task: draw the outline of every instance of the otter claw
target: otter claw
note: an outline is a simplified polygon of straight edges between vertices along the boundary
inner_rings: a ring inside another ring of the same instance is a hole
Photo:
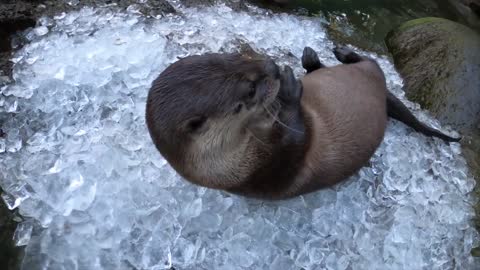
[[[279,98],[283,101],[288,104],[294,104],[300,101],[302,95],[303,89],[301,82],[295,78],[293,71],[289,66],[285,66],[283,72],[281,73]]]

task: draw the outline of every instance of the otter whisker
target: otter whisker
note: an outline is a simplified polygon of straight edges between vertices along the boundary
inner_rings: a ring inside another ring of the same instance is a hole
[[[271,117],[277,122],[281,125],[290,130],[298,133],[302,134],[305,132],[301,131],[300,131],[288,126],[288,125],[279,120],[272,112],[270,112],[266,106],[263,106],[264,108]]]
[[[285,105],[283,101],[281,99],[277,98],[276,97],[275,102],[277,102],[281,105],[279,106]]]
[[[269,146],[268,145],[267,143],[263,141],[254,134],[255,133],[250,130],[251,129],[246,128],[251,134],[255,139],[265,146]]]
[[[282,105],[281,101],[276,99],[272,104],[272,106],[273,106],[277,107],[273,109],[281,110],[282,106]]]

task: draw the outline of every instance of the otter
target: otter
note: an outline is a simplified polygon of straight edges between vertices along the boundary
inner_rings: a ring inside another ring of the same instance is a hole
[[[271,200],[286,199],[334,185],[346,179],[367,164],[384,137],[388,116],[399,120],[429,136],[435,136],[447,141],[459,141],[419,122],[403,103],[387,90],[384,73],[374,60],[359,55],[346,47],[334,48],[335,57],[344,64],[331,67],[324,66],[313,49],[305,47],[302,57],[302,65],[307,73],[302,79],[296,79],[291,68],[286,66],[281,69],[270,57],[257,58],[247,57],[237,53],[229,54],[209,54],[190,56],[179,60],[165,69],[153,83],[147,97],[146,122],[151,138],[159,152],[183,178],[195,184],[244,196]]]

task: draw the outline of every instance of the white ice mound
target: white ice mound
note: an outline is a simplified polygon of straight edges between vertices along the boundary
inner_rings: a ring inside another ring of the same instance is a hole
[[[306,44],[317,50],[326,65],[337,64],[331,51],[333,45],[326,37],[320,20],[289,15],[270,15],[261,10],[238,14],[223,6],[198,10],[181,9],[182,14],[147,20],[134,11],[128,14],[88,9],[43,21],[44,25],[25,34],[32,41],[15,55],[14,83],[0,89],[0,127],[7,135],[0,140],[0,185],[5,191],[3,198],[10,208],[18,208],[25,221],[19,225],[15,238],[19,245],[27,245],[22,269],[169,269],[172,265],[177,269],[380,269],[474,269],[476,264],[469,251],[480,240],[470,221],[473,213],[470,193],[475,183],[469,174],[458,144],[449,145],[416,133],[397,122],[391,122],[384,141],[368,167],[342,185],[288,201],[278,202],[260,202],[194,186],[182,181],[155,149],[146,131],[144,111],[146,97],[151,81],[177,57],[207,52],[233,51],[241,40],[293,67],[298,74],[301,70],[299,57]],[[390,62],[372,55],[378,59],[387,77],[389,88],[401,96],[401,81]],[[439,124],[424,114],[420,115],[431,124]]]

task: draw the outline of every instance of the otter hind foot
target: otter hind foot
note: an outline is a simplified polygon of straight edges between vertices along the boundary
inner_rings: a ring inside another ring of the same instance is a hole
[[[366,60],[366,59],[358,54],[352,50],[344,46],[336,46],[333,51],[336,58],[341,62],[345,64],[350,64],[360,62]]]
[[[302,58],[302,65],[305,70],[309,73],[321,68],[325,67],[320,61],[318,56],[316,52],[311,48],[309,47],[305,47],[303,51]]]

